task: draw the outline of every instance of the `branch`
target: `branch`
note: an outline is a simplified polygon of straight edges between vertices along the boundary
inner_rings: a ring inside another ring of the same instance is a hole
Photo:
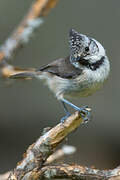
[[[50,156],[48,158],[46,162],[45,161],[45,165],[47,165],[54,162],[55,161],[66,155],[70,155],[74,153],[76,150],[77,149],[73,146],[64,145],[61,149],[58,150]]]
[[[70,155],[74,153],[76,150],[77,149],[73,146],[68,145],[64,145],[61,149],[59,149],[54,153],[48,157],[48,158],[44,164],[45,165],[47,165],[54,162],[55,161],[56,161],[62,157],[66,155]],[[10,171],[8,172],[7,172],[4,174],[0,175],[0,180],[7,180],[7,178],[11,175],[9,174],[13,172]]]
[[[24,155],[24,159],[20,162],[19,162],[17,166],[11,174],[9,178],[7,179],[12,180],[22,180],[24,176],[24,180],[27,178],[25,178],[28,173],[30,174],[34,172],[36,169],[40,169],[44,166],[43,165],[47,159],[53,152],[60,142],[64,140],[66,136],[77,128],[83,121],[82,116],[81,118],[80,112],[76,112],[68,118],[66,120],[63,124],[59,124],[50,130],[38,139],[35,143],[30,146]],[[29,180],[28,176],[27,179],[28,180]]]
[[[30,38],[35,30],[36,29],[43,23],[43,19],[42,18],[47,15],[51,8],[55,7],[56,4],[58,0],[35,0],[27,14],[23,19],[16,29],[9,38],[8,38],[0,49],[0,62],[3,67],[3,70],[1,70],[1,73],[3,77],[9,77],[14,74],[18,73],[18,69],[19,69],[19,73],[24,71],[24,69],[16,68],[15,68],[12,66],[7,64],[7,61],[12,58],[13,54],[22,46],[29,41]],[[30,69],[25,69],[25,73],[27,70],[29,73]],[[5,71],[4,69],[5,67]]]
[[[53,179],[67,179],[84,180],[120,180],[120,167],[117,168],[112,170],[101,170],[85,167],[83,167],[78,165],[74,165],[62,164],[64,165],[48,166],[44,167],[40,170],[37,170],[37,169],[31,173],[30,171],[26,176],[25,180],[29,180],[35,179],[33,180]]]
[[[93,168],[84,167],[79,165],[70,165],[66,164],[56,165],[48,165],[56,159],[57,159],[56,154],[58,154],[59,150],[54,153],[53,153],[56,147],[64,140],[66,136],[77,128],[79,127],[79,126],[83,121],[80,112],[75,112],[75,113],[65,120],[65,121],[62,125],[61,123],[57,125],[51,129],[38,139],[35,143],[30,146],[24,155],[24,157],[22,161],[18,163],[16,168],[15,168],[13,172],[11,172],[9,178],[8,176],[8,180],[33,180],[54,179],[61,178],[59,179],[67,178],[65,179],[88,180],[120,180],[120,167],[117,168],[112,170],[100,170]],[[89,110],[91,109],[86,109]]]
[[[62,125],[61,123],[57,125],[53,128],[51,129],[38,139],[35,143],[30,146],[24,155],[24,157],[22,161],[18,163],[16,168],[15,168],[13,172],[11,172],[9,177],[8,180],[31,180],[56,179],[61,178],[59,179],[67,178],[65,179],[88,180],[120,180],[120,167],[117,168],[112,170],[100,170],[93,168],[83,167],[79,165],[70,165],[66,164],[56,165],[48,165],[56,159],[57,159],[55,154],[59,154],[59,150],[54,153],[53,152],[60,142],[62,142],[68,134],[75,130],[83,121],[83,120],[79,112],[75,112],[73,115],[66,119],[66,120]]]

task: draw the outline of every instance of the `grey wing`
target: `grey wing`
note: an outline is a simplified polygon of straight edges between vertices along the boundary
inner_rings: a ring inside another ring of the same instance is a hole
[[[60,77],[62,78],[69,79],[73,79],[75,78],[82,73],[82,69],[76,68],[70,63],[69,58],[68,56],[66,59],[59,59],[45,66],[43,66],[37,70],[37,72],[41,71],[44,72],[48,72],[55,75]]]

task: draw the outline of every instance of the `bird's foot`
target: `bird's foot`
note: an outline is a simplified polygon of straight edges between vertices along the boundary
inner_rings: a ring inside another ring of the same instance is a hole
[[[78,110],[80,113],[84,121],[81,123],[84,124],[88,123],[88,121],[89,121],[91,117],[91,112],[90,114],[91,109],[89,108],[87,107],[89,106],[85,106],[83,107],[78,109]]]
[[[62,117],[60,121],[61,123],[65,123],[64,122],[69,116],[71,116],[71,113],[68,112],[66,115],[67,116]]]
[[[85,106],[81,108],[78,107],[65,99],[62,99],[61,101],[64,107],[64,109],[67,114],[66,116],[61,119],[62,124],[65,120],[67,118],[71,115],[70,114],[67,109],[65,105],[66,104],[72,107],[74,110],[79,111],[83,119],[83,123],[87,123],[90,119],[91,115],[90,111],[91,111],[90,107],[89,109],[88,106]]]

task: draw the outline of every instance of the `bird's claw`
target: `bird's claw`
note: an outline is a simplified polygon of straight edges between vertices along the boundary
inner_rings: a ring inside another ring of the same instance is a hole
[[[89,121],[91,116],[90,109],[90,107],[89,109],[87,105],[86,107],[80,108],[80,110],[79,111],[84,121],[81,123],[85,124],[89,122],[87,121]]]
[[[90,121],[91,113],[90,114],[91,109],[87,106],[83,106],[85,107],[79,108],[77,106],[76,110],[80,112],[81,115],[83,120],[82,124],[84,124],[88,123],[89,119]],[[60,121],[62,124],[63,124],[66,119],[70,116],[72,115],[68,112],[67,112],[66,116],[62,117]]]

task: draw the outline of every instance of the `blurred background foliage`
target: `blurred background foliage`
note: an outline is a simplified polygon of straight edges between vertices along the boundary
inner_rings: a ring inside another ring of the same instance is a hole
[[[69,162],[77,163],[82,165],[91,166],[102,169],[109,168],[114,168],[120,164],[120,128],[120,104],[119,100],[120,86],[120,38],[120,1],[106,0],[97,1],[95,0],[80,0],[76,1],[72,0],[60,0],[57,6],[45,19],[44,23],[34,35],[31,41],[21,50],[17,54],[17,55],[11,63],[20,67],[38,67],[58,58],[67,56],[69,54],[68,33],[71,28],[74,28],[81,33],[86,34],[93,37],[102,43],[105,47],[111,63],[111,71],[109,79],[102,90],[90,97],[73,100],[74,103],[79,106],[86,105],[92,107],[92,121],[87,125],[79,127],[75,132],[70,135],[65,143],[73,145],[77,147],[77,153],[70,157],[69,158]],[[63,110],[50,91],[40,82],[36,80],[24,81],[18,81],[2,80],[1,78],[0,83],[0,174],[15,167],[16,163],[20,160],[22,155],[27,147],[35,141],[39,136],[43,128],[49,126],[53,126],[58,123],[60,119],[64,114]],[[13,0],[0,0],[0,43],[1,45],[13,30],[19,23],[31,4],[32,0],[21,1]]]

